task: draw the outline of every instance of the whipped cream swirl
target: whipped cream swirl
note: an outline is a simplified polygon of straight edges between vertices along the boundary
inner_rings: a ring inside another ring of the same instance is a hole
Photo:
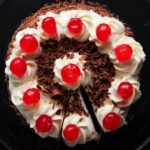
[[[91,30],[90,29],[90,33],[89,40],[95,42],[96,46],[100,47],[101,50],[103,51],[104,48],[109,46],[110,47],[112,42],[114,43],[118,41],[120,38],[121,34],[123,34],[125,29],[123,23],[116,19],[117,18],[110,17],[112,18],[106,17],[102,17],[94,12],[91,12],[92,18],[93,18],[92,23],[93,21],[93,26]],[[100,24],[103,24],[101,23],[105,23],[109,25],[111,29],[111,36],[109,40],[105,43],[104,43],[99,40],[98,39],[96,33],[97,26]],[[105,52],[108,50],[106,48]]]
[[[64,32],[65,36],[69,38],[73,38],[80,42],[82,42],[88,40],[89,35],[89,31],[90,29],[93,25],[91,19],[92,21],[92,16],[90,15],[90,11],[82,10],[70,10],[66,11],[62,11],[60,14],[61,19],[61,23],[62,23],[64,28]],[[79,35],[74,37],[75,36],[71,34],[68,29],[67,26],[71,18],[80,18],[83,24],[82,30],[80,34]]]
[[[91,83],[91,73],[90,71],[86,69],[84,71],[84,64],[87,62],[84,60],[82,60],[82,55],[80,55],[77,53],[73,53],[73,57],[72,59],[68,58],[68,56],[66,55],[62,58],[56,59],[54,67],[55,79],[54,77],[55,82],[56,82],[68,89],[70,89],[74,90],[78,88],[81,84],[85,86],[86,85]],[[64,66],[68,65],[69,64],[74,64],[78,66],[81,72],[81,74],[77,81],[73,84],[66,84],[63,80],[61,75],[61,71]],[[70,55],[72,54],[70,53],[69,53]]]
[[[122,78],[118,77],[118,78],[116,77],[114,81],[113,81],[111,86],[109,89],[110,96],[109,94],[110,99],[121,107],[126,107],[130,105],[130,104],[134,102],[140,98],[141,94],[140,89],[139,91],[140,84],[137,80],[137,79],[134,78],[129,76],[125,76]],[[122,98],[118,95],[117,91],[118,87],[122,82],[128,82],[132,84],[133,88],[133,93],[131,97],[127,100],[122,100]]]
[[[80,115],[76,113],[72,114],[69,115],[69,116],[65,118],[63,126],[63,130],[65,129],[67,125],[72,124],[76,125],[80,130],[79,134],[77,139],[71,142],[70,142],[64,138],[63,132],[62,135],[64,140],[67,145],[71,147],[75,146],[77,144],[85,144],[87,141],[94,140],[98,139],[99,137],[98,133],[95,131],[92,121],[90,117],[86,117],[85,115]]]
[[[120,127],[126,124],[127,124],[125,120],[125,118],[127,114],[126,112],[122,110],[117,106],[114,105],[110,100],[111,99],[107,99],[104,101],[104,105],[97,109],[96,114],[96,116],[102,128],[105,132],[108,132],[108,130],[103,127],[103,120],[106,115],[111,112],[113,112],[119,115],[121,119],[120,124],[119,128]]]
[[[41,100],[40,104],[31,121],[30,122],[30,127],[35,129],[35,130],[40,136],[44,138],[48,136],[56,138],[58,138],[63,118],[63,114],[62,112],[58,115],[57,113],[58,111],[63,109],[62,106],[62,105],[57,104],[57,103],[49,98],[50,99],[46,100],[47,98],[47,96],[43,96]],[[44,114],[50,116],[52,118],[53,124],[52,128],[49,132],[45,133],[41,133],[37,131],[35,127],[36,121],[41,115],[43,115]]]
[[[47,40],[51,38],[51,39],[55,39],[59,41],[64,35],[63,34],[63,25],[61,21],[61,16],[57,14],[51,13],[53,12],[49,12],[44,15],[41,15],[39,18],[39,22],[37,23],[39,32],[40,32],[41,37],[43,40]],[[54,18],[56,22],[57,34],[53,36],[51,36],[44,32],[44,30],[42,28],[42,23],[45,18],[47,18],[48,17],[53,17]]]
[[[37,86],[37,80],[33,78],[28,79],[30,80],[25,80],[27,81],[23,83],[25,84],[19,84],[13,83],[15,84],[9,84],[9,87],[11,94],[11,99],[14,105],[15,104],[17,107],[22,106],[26,106],[23,102],[22,98],[25,91],[29,89],[30,88],[36,88]],[[9,83],[12,81],[10,79]]]
[[[19,84],[23,83],[29,79],[36,75],[37,68],[37,64],[36,64],[34,59],[26,60],[27,67],[27,71],[26,72],[23,76],[24,77],[20,78],[13,74],[10,69],[10,65],[13,59],[14,59],[19,56],[14,55],[16,54],[14,52],[6,62],[6,65],[5,72],[9,77],[9,83],[10,85],[15,83],[17,84],[21,83]]]
[[[14,53],[18,56],[24,56],[26,58],[30,58],[28,59],[33,58],[34,58],[38,57],[42,50],[40,46],[41,39],[40,37],[40,33],[37,29],[31,28],[27,28],[23,30],[21,30],[21,31],[17,33],[16,37],[16,41],[13,43],[14,49],[13,47],[12,53]],[[23,37],[24,35],[28,34],[29,34],[34,36],[38,42],[39,46],[38,44],[38,48],[34,53],[30,54],[27,54],[22,51],[20,47],[20,41]]]
[[[122,37],[115,43],[113,43],[113,48],[109,50],[108,54],[117,72],[115,73],[120,74],[124,76],[125,75],[137,75],[139,72],[142,66],[145,59],[145,52],[144,54],[142,46],[131,37],[128,37],[124,35],[122,35]],[[122,63],[119,62],[116,57],[115,54],[114,48],[122,44],[127,44],[131,46],[133,50],[133,54],[132,58],[128,62]]]

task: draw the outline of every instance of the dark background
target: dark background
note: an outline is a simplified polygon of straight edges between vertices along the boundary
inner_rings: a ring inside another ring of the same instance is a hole
[[[85,145],[79,146],[71,149],[73,150],[77,149],[86,150],[91,149],[91,145],[93,149],[109,150],[107,149],[124,150],[140,150],[144,149],[149,150],[150,146],[148,143],[150,143],[150,79],[149,81],[150,75],[150,0],[99,0],[100,4],[105,4],[114,13],[119,15],[121,20],[127,23],[131,28],[135,34],[135,39],[141,43],[147,56],[147,58],[142,69],[140,78],[141,80],[141,90],[143,94],[140,101],[133,105],[130,110],[128,120],[129,125],[121,128],[113,133],[105,134],[101,140],[100,144],[98,145],[92,142]],[[47,150],[51,149],[54,150],[56,146],[56,140],[42,139],[34,133],[29,127],[22,125],[21,120],[17,117],[15,113],[9,106],[8,98],[8,94],[4,80],[5,57],[8,45],[11,40],[11,37],[16,28],[18,27],[21,22],[21,20],[35,12],[40,8],[46,3],[54,2],[54,0],[0,0],[0,144],[0,149],[17,150]],[[65,145],[61,144],[62,150],[69,149]]]

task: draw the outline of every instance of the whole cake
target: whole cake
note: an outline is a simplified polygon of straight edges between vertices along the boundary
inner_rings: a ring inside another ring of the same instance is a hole
[[[126,117],[129,106],[141,97],[139,78],[140,70],[145,59],[145,55],[141,45],[133,39],[133,34],[129,28],[110,12],[104,8],[98,5],[92,6],[93,4],[60,2],[52,5],[46,5],[32,16],[25,19],[14,34],[8,49],[8,56],[6,62],[6,68],[5,70],[11,102],[21,114],[32,129],[40,136],[44,138],[49,137],[57,138],[61,135],[65,143],[69,146],[74,146],[77,144],[82,144],[92,140],[99,140],[101,133],[97,131],[93,123],[91,114],[87,108],[79,87],[83,86],[89,98],[100,127],[105,132],[113,131],[126,124]]]

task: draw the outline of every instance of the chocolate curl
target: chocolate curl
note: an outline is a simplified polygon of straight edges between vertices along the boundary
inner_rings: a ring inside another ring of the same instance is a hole
[[[52,96],[63,95],[64,95],[61,90],[57,89],[53,89],[52,94]]]
[[[68,59],[73,59],[74,57],[74,53],[72,52],[71,54],[67,54]]]
[[[64,100],[65,95],[64,95],[62,91],[56,88],[54,90],[53,88],[52,94],[52,98],[60,101],[63,100]]]

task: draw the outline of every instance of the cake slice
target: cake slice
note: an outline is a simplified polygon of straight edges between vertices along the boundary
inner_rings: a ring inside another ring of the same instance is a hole
[[[96,130],[94,126],[92,121],[91,116],[88,112],[88,111],[80,94],[79,90],[76,90],[76,91],[72,93],[70,98],[68,106],[66,115],[64,120],[62,134],[63,139],[66,144],[71,147],[76,145],[77,144],[85,144],[86,142],[95,140],[98,141],[100,137],[100,135]]]

